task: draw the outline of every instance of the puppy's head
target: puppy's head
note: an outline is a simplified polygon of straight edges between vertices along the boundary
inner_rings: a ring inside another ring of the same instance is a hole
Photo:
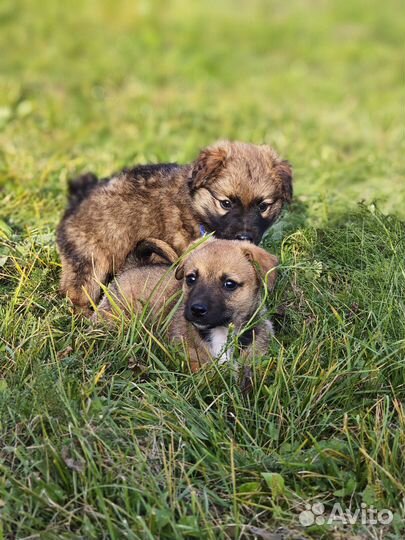
[[[277,258],[264,250],[246,241],[236,241],[214,240],[204,244],[189,255],[183,264],[176,270],[176,279],[183,279],[185,309],[184,313],[186,320],[201,330],[234,324],[238,330],[250,319],[260,304],[260,291],[263,280],[269,288],[273,287],[276,278],[275,269],[278,263]]]
[[[271,226],[279,216],[285,203],[290,202],[292,197],[292,170],[287,161],[283,161],[272,148],[266,145],[256,145],[244,143],[224,141],[202,150],[194,164],[189,182],[194,209],[201,223],[208,232],[215,232],[216,238],[245,240],[258,244],[267,228]]]

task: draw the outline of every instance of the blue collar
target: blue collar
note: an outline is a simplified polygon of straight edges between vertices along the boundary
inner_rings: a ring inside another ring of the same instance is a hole
[[[204,226],[201,223],[200,225],[200,232],[201,236],[205,236],[206,235],[206,231]]]

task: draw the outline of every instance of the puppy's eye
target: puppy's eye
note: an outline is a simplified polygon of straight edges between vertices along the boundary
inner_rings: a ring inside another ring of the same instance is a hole
[[[230,209],[232,206],[232,204],[230,200],[226,199],[222,200],[220,200],[220,204],[222,208],[226,209]]]
[[[264,202],[259,203],[258,206],[259,211],[262,213],[266,212],[266,211],[270,206],[272,204],[262,201]]]
[[[238,287],[238,283],[230,279],[226,279],[223,284],[224,288],[231,291],[236,289]]]
[[[191,286],[194,285],[197,280],[197,276],[194,274],[189,274],[186,278],[185,280],[187,285]]]

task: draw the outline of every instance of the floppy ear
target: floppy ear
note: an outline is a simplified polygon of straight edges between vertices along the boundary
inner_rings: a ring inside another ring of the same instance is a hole
[[[276,278],[276,268],[279,263],[278,259],[276,256],[269,253],[263,249],[252,244],[250,244],[243,248],[243,252],[250,262],[258,266],[260,276],[265,282],[269,290],[272,290],[275,284]]]
[[[137,262],[143,265],[154,264],[173,264],[178,258],[177,254],[170,245],[160,239],[149,238],[142,241],[137,244],[134,252]]]
[[[181,280],[184,278],[185,269],[185,265],[189,257],[198,250],[203,249],[206,245],[216,241],[211,235],[206,237],[197,239],[192,242],[187,249],[187,251],[182,255],[181,260],[177,267],[175,274],[176,279]]]
[[[225,142],[220,142],[201,151],[198,157],[194,163],[189,183],[191,189],[194,190],[201,188],[211,180],[215,178],[224,167],[229,154],[229,143]]]
[[[180,281],[181,280],[184,278],[184,262],[177,267],[177,268],[175,272],[175,278]]]
[[[285,202],[290,203],[292,199],[293,191],[292,183],[293,177],[292,172],[292,168],[289,162],[283,159],[275,168],[275,173],[280,179],[282,183],[282,189],[283,195]]]
[[[281,160],[275,150],[267,144],[264,144],[259,147],[266,157],[268,161],[269,166],[281,184],[281,191],[284,202],[291,203],[293,192],[293,188],[292,184],[293,178],[292,168],[289,162],[285,160]]]

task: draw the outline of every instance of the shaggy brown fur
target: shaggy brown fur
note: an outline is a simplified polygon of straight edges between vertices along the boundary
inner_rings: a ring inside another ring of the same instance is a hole
[[[87,175],[70,183],[70,203],[58,229],[57,240],[62,262],[61,290],[79,309],[87,310],[90,299],[97,302],[100,291],[100,283],[106,283],[109,277],[122,269],[128,256],[140,240],[152,237],[163,240],[179,254],[201,234],[201,226],[208,232],[213,232],[219,238],[247,240],[258,244],[267,228],[279,217],[284,204],[292,198],[292,175],[290,166],[268,146],[225,141],[216,144],[202,151],[194,163],[189,165],[170,164],[141,166],[123,172],[97,183],[94,175]]]
[[[264,250],[245,241],[212,240],[195,249],[176,270],[175,276],[178,280],[182,280],[184,297],[183,304],[171,321],[169,335],[171,339],[181,341],[187,351],[191,367],[193,372],[216,357],[223,363],[229,358],[230,351],[226,349],[231,324],[243,355],[262,354],[266,352],[272,332],[271,321],[256,321],[261,304],[261,294],[263,282],[270,289],[275,285],[277,258]],[[123,309],[127,313],[131,311],[140,312],[148,301],[152,311],[157,317],[173,307],[176,294],[182,285],[174,277],[174,271],[167,266],[150,264],[142,267],[129,268],[118,277],[114,285],[110,286],[110,295],[115,298],[114,307],[106,297],[101,301],[98,311],[93,317],[109,318],[114,311]],[[168,305],[164,306],[164,299],[169,299]],[[153,240],[148,244],[153,247]],[[168,261],[172,258],[163,257]]]

